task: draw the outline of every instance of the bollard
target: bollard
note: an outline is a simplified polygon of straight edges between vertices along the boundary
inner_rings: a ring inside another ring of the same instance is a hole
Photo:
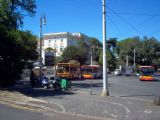
[[[154,99],[154,104],[156,105],[160,105],[160,96],[155,96]]]

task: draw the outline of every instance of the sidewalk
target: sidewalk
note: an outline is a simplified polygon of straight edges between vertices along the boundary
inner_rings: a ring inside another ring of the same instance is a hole
[[[30,97],[24,95],[19,92],[11,91],[4,91],[0,90],[0,103],[2,104],[6,104],[13,107],[20,109],[22,109],[32,111],[43,111],[45,110],[44,107],[45,106],[49,103],[46,101],[42,101],[44,100],[37,99]]]
[[[113,97],[102,97],[99,95],[90,95],[87,93],[80,92],[79,90],[77,91],[72,90],[68,92],[73,92],[73,95],[68,95],[64,93],[60,95],[56,95],[54,96],[41,98],[39,99],[26,96],[19,92],[11,91],[0,91],[0,103],[2,104],[6,104],[13,107],[20,109],[36,112],[40,112],[51,117],[56,115],[58,120],[58,118],[69,120],[71,118],[73,118],[79,120],[83,119],[92,120],[126,120],[145,119],[150,120],[154,119],[155,120],[159,120],[160,108],[159,106],[155,106],[150,102],[146,102],[137,100],[121,99],[123,98]]]
[[[63,106],[55,102],[50,102],[43,100],[30,97],[24,95],[19,92],[11,91],[4,91],[0,90],[0,104],[4,104],[15,108],[18,109],[20,109],[28,111],[44,113],[44,115],[50,116],[51,119],[54,115],[54,118],[56,118],[56,120],[69,120],[73,119],[80,120],[105,120],[114,120],[108,118],[100,117],[85,115],[76,113],[66,112],[65,108],[63,108]]]
[[[56,120],[70,120],[72,119],[81,120],[133,120],[137,119],[138,120],[154,120],[159,120],[160,118],[159,116],[160,112],[160,106],[156,106],[150,101],[144,101],[139,99],[125,98],[115,96],[101,97],[101,95],[94,91],[92,95],[90,95],[90,92],[86,90],[88,89],[82,90],[80,87],[76,86],[71,89],[67,91],[62,91],[58,93],[56,93],[52,90],[41,89],[33,89],[26,84],[23,86],[17,84],[16,90],[15,88],[7,91],[0,91],[0,104],[5,104],[13,107],[16,108],[25,110],[30,111],[43,113],[45,115],[56,118]],[[84,87],[88,87],[90,86],[86,86]]]

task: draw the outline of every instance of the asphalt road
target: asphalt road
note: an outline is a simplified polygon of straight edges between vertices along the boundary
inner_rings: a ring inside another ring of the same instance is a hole
[[[110,93],[110,97],[101,97],[100,95],[102,91],[103,84],[102,83],[102,79],[86,80],[76,80],[72,81],[72,87],[73,85],[72,91],[75,91],[75,94],[70,94],[66,92],[66,94],[59,94],[47,97],[40,97],[40,98],[56,105],[59,106],[59,110],[64,113],[68,113],[87,116],[91,116],[101,118],[105,118],[121,120],[159,120],[160,109],[159,106],[154,105],[153,102],[154,97],[160,95],[160,81],[152,82],[145,82],[139,81],[138,77],[132,76],[109,76],[108,79],[108,85]],[[90,96],[91,87],[91,83],[92,85],[92,93]]]
[[[4,105],[0,104],[0,120],[44,120],[45,117],[40,113],[36,113],[22,110],[17,109]]]
[[[155,96],[160,96],[160,80],[151,82],[152,81],[139,81],[139,78],[135,76],[108,76],[108,87],[110,95],[111,96],[121,97],[126,98],[131,98],[149,100],[153,100]],[[90,93],[91,87],[92,89],[92,93],[95,94],[101,94],[103,87],[103,83],[102,79],[95,79],[94,78],[92,87],[91,86],[92,82],[92,80],[72,81],[73,84],[74,88],[83,92],[87,92]]]
[[[98,119],[91,118],[87,118],[83,116],[79,116],[70,114],[56,113],[54,112],[42,113],[27,111],[10,107],[7,105],[0,104],[0,120],[85,120],[83,119],[88,120],[96,120]]]
[[[111,96],[121,97],[126,98],[139,98],[147,100],[153,100],[155,96],[160,96],[160,75],[159,77],[157,76],[158,81],[152,81],[154,82],[146,81],[139,81],[139,78],[136,76],[114,76],[108,75],[108,87],[110,95]],[[103,88],[103,83],[102,79],[93,79],[93,84],[91,88],[92,81],[91,79],[89,80],[76,80],[72,82],[74,84],[72,84],[74,88],[82,92],[90,93],[92,87],[92,93],[95,94],[101,94]],[[24,79],[29,80],[29,70],[24,70],[24,74],[22,76],[23,81]]]
[[[134,77],[124,76],[126,77],[122,76],[121,76],[119,77],[113,77],[109,78],[109,82],[110,86],[109,88],[111,92],[111,96],[112,95],[123,97],[124,97],[141,98],[151,100],[156,96],[160,96],[160,81],[140,81],[138,77],[132,76]]]
[[[138,77],[134,76],[108,76],[108,86],[110,94],[110,97],[101,97],[100,95],[102,91],[103,83],[102,84],[102,79],[76,80],[72,81],[72,90],[70,91],[62,91],[58,93],[57,93],[52,90],[48,90],[37,88],[32,89],[28,88],[28,90],[23,91],[22,89],[22,93],[27,95],[28,96],[34,97],[48,101],[52,106],[56,105],[56,107],[55,107],[61,115],[56,118],[64,117],[61,119],[66,119],[66,120],[72,116],[72,117],[79,116],[79,119],[107,119],[105,118],[120,120],[159,120],[160,118],[159,113],[160,115],[160,106],[157,106],[153,104],[153,100],[155,96],[160,96],[160,81],[156,81],[152,82],[147,81],[145,82],[139,81]],[[90,96],[91,87],[92,85],[92,93]],[[66,115],[70,115],[67,119]],[[53,114],[56,115],[58,114]]]

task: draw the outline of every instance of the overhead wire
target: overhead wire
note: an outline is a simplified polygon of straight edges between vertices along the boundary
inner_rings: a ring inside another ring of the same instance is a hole
[[[121,32],[123,36],[125,34],[123,33],[122,32],[118,26],[112,19],[109,15],[108,18],[108,20],[109,18],[111,22],[119,32],[120,34]]]
[[[131,15],[144,16],[148,16],[155,17],[153,16],[157,17],[155,16],[160,16],[160,14],[151,14],[139,13],[133,13],[121,12],[116,12],[116,14],[118,14]],[[110,14],[115,14],[114,12],[106,12]]]
[[[155,15],[156,16],[151,16],[146,19],[137,25],[137,26],[141,26],[154,19],[155,17],[160,17],[157,13],[157,16]],[[156,31],[157,32],[153,32],[150,34],[154,34],[158,32]],[[160,11],[156,12],[159,13]]]
[[[139,28],[137,28],[125,19],[122,17],[117,13],[113,10],[107,6],[108,9],[110,10],[118,17],[132,28],[138,33],[140,33],[144,35],[144,33],[139,30],[137,29]]]
[[[158,16],[150,16],[146,19],[137,25],[137,26],[141,26],[147,23],[147,22],[152,20],[153,19],[155,18],[153,17],[160,17],[160,16],[156,15]],[[158,13],[160,12],[159,10]]]
[[[134,15],[141,16],[147,16],[149,17],[138,24],[135,26],[139,26],[139,27],[145,24],[150,21],[156,17],[160,17],[160,14],[157,13],[160,13],[160,12],[159,10],[156,14],[152,14],[140,13],[135,13],[121,12],[116,12],[112,10],[109,8],[111,11],[108,12],[107,10],[108,15],[109,14],[113,14],[118,15],[116,14],[120,14],[124,15],[122,14],[127,15],[132,15],[136,16]],[[154,31],[156,32],[152,32],[152,34],[156,34],[160,32],[160,31]],[[107,8],[108,8],[108,7],[107,6]],[[113,20],[112,19],[112,21],[113,21]]]

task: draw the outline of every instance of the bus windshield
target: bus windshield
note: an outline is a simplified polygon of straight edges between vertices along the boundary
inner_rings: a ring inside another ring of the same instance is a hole
[[[146,67],[148,66],[142,66],[140,69],[141,75],[153,75],[154,73],[154,67],[150,66]]]

